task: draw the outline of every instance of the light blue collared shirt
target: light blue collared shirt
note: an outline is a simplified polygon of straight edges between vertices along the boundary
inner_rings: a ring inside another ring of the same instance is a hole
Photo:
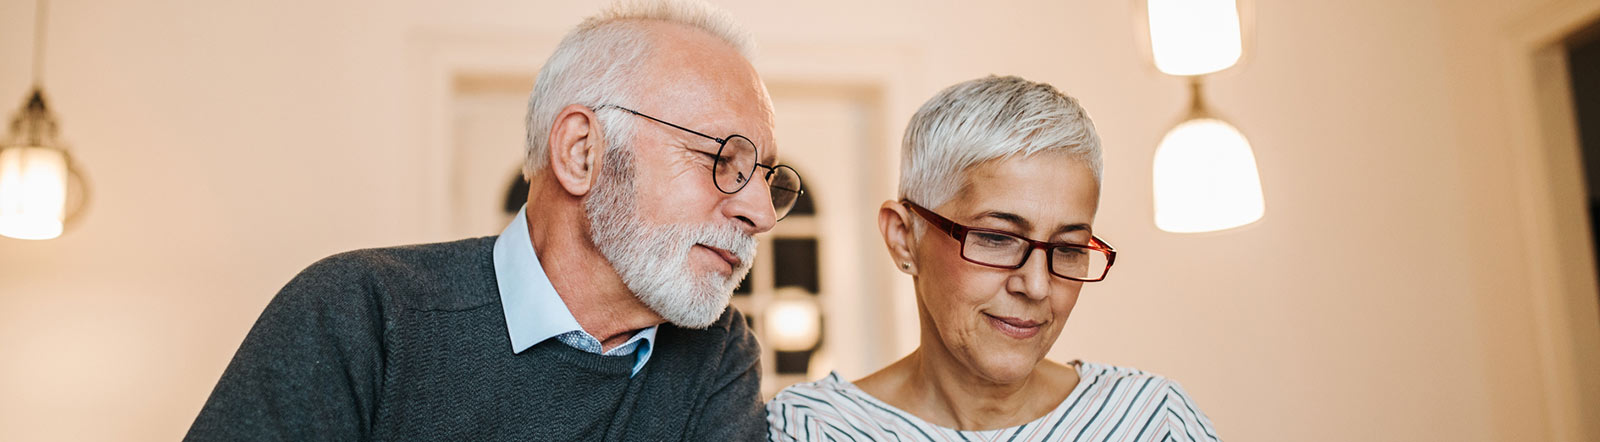
[[[554,288],[544,271],[532,246],[528,231],[525,204],[509,225],[495,241],[493,256],[494,267],[513,352],[518,353],[553,337],[569,346],[591,353],[612,356],[635,354],[637,358],[631,373],[636,375],[649,359],[658,326],[653,326],[638,332],[624,344],[605,352],[600,341],[583,330]]]

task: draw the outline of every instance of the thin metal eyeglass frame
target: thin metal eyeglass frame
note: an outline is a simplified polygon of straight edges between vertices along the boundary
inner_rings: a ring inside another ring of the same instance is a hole
[[[756,148],[756,153],[759,157],[759,147],[747,137],[737,134],[733,134],[724,139],[712,136],[647,115],[642,113],[619,105],[608,104],[594,108],[598,110],[608,108],[615,108],[643,118],[717,142],[720,145],[716,156],[721,157],[721,152],[732,138],[737,137],[744,139]],[[749,175],[754,176],[754,169],[758,167],[767,169],[766,173],[761,178],[769,183],[772,175],[780,168],[789,168],[799,182],[800,176],[793,168],[786,165],[771,165],[763,164],[758,161],[754,161]],[[751,180],[740,183],[738,188],[731,191],[723,190],[721,185],[716,183],[716,175],[714,170],[712,177],[714,186],[720,191],[726,194],[735,194],[742,190]],[[804,191],[803,186],[797,186],[796,193],[796,200]]]
[[[955,222],[906,199],[901,199],[900,203],[929,222],[935,227],[958,241],[962,258],[968,262],[992,268],[1017,269],[1025,265],[1035,249],[1043,249],[1047,260],[1047,268],[1052,275],[1070,280],[1084,282],[1095,282],[1102,281],[1107,277],[1116,257],[1116,252],[1107,242],[1091,234],[1091,244],[1083,245],[1068,243],[1057,243],[1038,241],[1000,230],[970,227]],[[1028,246],[1020,261],[1014,266],[997,265],[977,261],[967,257],[965,251],[965,240],[969,232],[981,232],[1002,235],[1019,239],[1026,242]],[[1105,268],[1099,278],[1091,279],[1079,278],[1060,274],[1056,272],[1053,265],[1054,255],[1050,250],[1059,247],[1094,250],[1105,253],[1107,257]]]

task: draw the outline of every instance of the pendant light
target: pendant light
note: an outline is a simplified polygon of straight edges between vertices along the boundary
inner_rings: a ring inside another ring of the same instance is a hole
[[[1223,70],[1233,65],[1241,58],[1243,50],[1240,21],[1236,0],[1147,0],[1147,13],[1153,62],[1162,73],[1178,76],[1202,75]]]
[[[1189,115],[1163,138],[1155,152],[1153,164],[1155,219],[1158,228],[1169,232],[1190,233],[1222,230],[1250,224],[1264,215],[1264,201],[1256,162],[1248,141],[1240,131],[1205,108],[1199,79],[1195,77],[1192,81],[1192,103]]]
[[[1242,26],[1236,0],[1145,0],[1152,59],[1158,70],[1170,75],[1188,77],[1191,87],[1191,104],[1185,117],[1163,137],[1155,152],[1152,171],[1156,226],[1164,231],[1180,233],[1211,232],[1243,226],[1261,219],[1265,211],[1260,177],[1252,148],[1243,133],[1210,110],[1203,99],[1202,77],[1234,66],[1243,56]]]
[[[87,196],[82,176],[67,149],[57,138],[58,126],[46,103],[42,85],[42,72],[46,3],[42,0],[37,2],[33,62],[33,89],[10,122],[8,135],[0,143],[0,235],[19,239],[40,240],[56,238],[62,234],[66,227],[81,211]]]

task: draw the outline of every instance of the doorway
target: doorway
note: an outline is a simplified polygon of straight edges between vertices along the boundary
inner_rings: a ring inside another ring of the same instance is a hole
[[[1565,44],[1565,49],[1570,80],[1574,117],[1586,183],[1588,219],[1594,253],[1600,254],[1600,23],[1594,23],[1573,35]],[[1597,267],[1597,274],[1600,274],[1600,256],[1596,256]]]

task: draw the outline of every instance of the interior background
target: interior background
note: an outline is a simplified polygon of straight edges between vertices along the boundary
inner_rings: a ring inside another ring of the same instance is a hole
[[[909,285],[888,261],[870,217],[879,202],[892,197],[900,131],[919,103],[949,84],[995,72],[1049,82],[1084,102],[1104,139],[1106,171],[1097,231],[1121,252],[1111,279],[1088,287],[1051,357],[1136,366],[1180,380],[1228,440],[1576,440],[1598,436],[1594,385],[1577,382],[1573,372],[1596,362],[1592,335],[1552,339],[1551,322],[1592,320],[1596,313],[1550,305],[1553,294],[1594,292],[1551,281],[1548,267],[1573,266],[1587,276],[1591,264],[1541,260],[1589,239],[1551,234],[1529,200],[1528,154],[1524,74],[1505,65],[1539,19],[1590,1],[1520,0],[1253,2],[1253,36],[1242,64],[1207,81],[1211,106],[1250,137],[1262,175],[1268,213],[1258,225],[1220,234],[1177,236],[1153,227],[1150,167],[1154,146],[1186,109],[1187,84],[1157,72],[1144,58],[1132,1],[767,1],[716,1],[749,28],[759,47],[756,63],[779,100],[781,154],[816,188],[829,366],[855,379],[915,347],[916,326]],[[279,286],[312,261],[340,251],[499,233],[499,219],[460,215],[489,196],[474,189],[504,185],[519,154],[520,124],[519,79],[529,79],[564,31],[597,9],[598,3],[541,1],[367,1],[53,0],[44,80],[63,135],[89,174],[96,197],[83,223],[60,239],[40,242],[0,239],[0,440],[173,440],[182,436],[250,325]],[[28,88],[34,1],[0,0],[0,109],[9,117]]]

